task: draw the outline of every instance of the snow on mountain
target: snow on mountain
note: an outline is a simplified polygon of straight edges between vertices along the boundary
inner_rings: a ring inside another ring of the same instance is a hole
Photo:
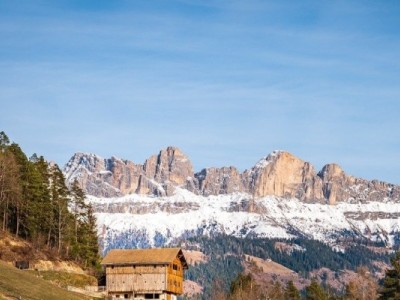
[[[93,204],[97,218],[100,241],[104,251],[111,248],[163,246],[192,236],[222,233],[239,237],[252,236],[288,239],[294,237],[303,237],[323,241],[338,249],[343,249],[356,238],[380,242],[390,246],[400,244],[400,186],[375,180],[370,181],[346,174],[339,165],[333,163],[325,165],[318,173],[310,163],[282,150],[278,150],[261,159],[256,165],[241,173],[236,167],[207,168],[195,173],[187,156],[176,147],[167,147],[140,164],[114,157],[104,159],[94,154],[76,153],[65,166],[64,172],[68,186],[76,179],[87,195],[87,201]]]
[[[247,193],[233,193],[228,195],[208,196],[196,195],[185,189],[177,188],[172,196],[158,197],[134,194],[115,198],[99,198],[92,196],[87,196],[87,201],[93,205],[98,222],[98,229],[104,252],[111,248],[161,246],[182,238],[197,235],[209,235],[215,233],[223,233],[239,237],[252,236],[275,238],[289,238],[300,236],[319,240],[335,246],[338,240],[348,235],[362,237],[375,241],[382,241],[390,245],[394,243],[396,234],[400,231],[400,204],[390,201],[361,203],[352,203],[342,202],[335,205],[330,205],[318,203],[306,203],[294,198],[288,199],[272,196],[254,199]]]

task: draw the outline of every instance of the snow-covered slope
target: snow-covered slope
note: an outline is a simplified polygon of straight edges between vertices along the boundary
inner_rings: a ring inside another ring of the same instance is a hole
[[[299,236],[320,240],[335,246],[348,237],[363,237],[375,241],[383,241],[389,245],[393,244],[400,229],[400,203],[389,201],[371,202],[359,204],[342,202],[335,205],[330,205],[318,203],[305,203],[297,199],[286,199],[272,196],[256,199],[245,193],[237,193],[207,197],[196,195],[184,189],[177,188],[173,196],[165,197],[155,197],[134,194],[117,198],[99,198],[92,196],[87,196],[87,201],[93,205],[98,221],[98,229],[104,251],[116,247],[143,247],[164,245],[188,236],[221,233],[242,237],[250,235],[262,237],[281,238],[289,238]]]

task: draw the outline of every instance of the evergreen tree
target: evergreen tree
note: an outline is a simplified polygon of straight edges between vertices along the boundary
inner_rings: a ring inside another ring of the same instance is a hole
[[[71,207],[73,215],[74,221],[74,239],[77,244],[78,238],[78,230],[79,220],[81,220],[84,216],[87,209],[87,205],[85,203],[85,194],[82,189],[81,189],[77,180],[75,179],[71,187]]]
[[[57,252],[61,254],[64,244],[68,242],[70,238],[68,225],[71,220],[71,216],[68,211],[69,197],[69,192],[65,184],[65,179],[63,173],[56,164],[50,167],[51,191],[51,203],[53,208],[54,216],[50,229],[48,237],[48,243],[49,245],[53,242],[57,248]]]
[[[399,300],[400,298],[400,252],[397,252],[393,258],[391,259],[391,263],[393,267],[392,269],[388,269],[386,272],[384,280],[383,286],[380,291],[380,293],[379,300]]]
[[[28,172],[29,174],[29,192],[28,196],[29,210],[26,219],[26,225],[29,237],[36,247],[41,247],[45,245],[49,246],[48,241],[48,234],[53,226],[54,212],[51,200],[50,181],[49,164],[44,160],[43,156],[37,157],[35,157],[30,159],[30,163]]]
[[[299,291],[294,284],[293,281],[289,280],[285,288],[284,295],[285,300],[300,300],[300,295]]]
[[[17,177],[19,188],[19,194],[12,206],[13,212],[13,218],[10,230],[14,231],[16,236],[20,236],[20,228],[26,224],[25,219],[29,205],[28,201],[30,193],[29,184],[30,186],[29,167],[30,163],[27,158],[25,154],[17,143],[12,143],[9,148],[14,157],[15,161],[18,166],[18,179]],[[23,231],[26,231],[25,227]]]
[[[80,242],[83,246],[84,252],[83,250],[82,256],[84,259],[84,263],[85,267],[89,267],[97,269],[101,268],[100,267],[100,258],[99,254],[97,233],[96,226],[96,219],[94,215],[92,206],[88,204],[85,220],[82,227],[82,234],[80,235],[81,239]]]
[[[0,135],[0,149],[4,149],[3,148],[8,146],[10,143],[10,141],[8,137],[3,130],[2,132],[1,130]]]
[[[19,202],[21,198],[21,192],[20,173],[19,168],[14,155],[11,150],[9,146],[2,143],[2,148],[0,152],[0,204],[2,224],[2,230],[8,230],[10,225],[12,225],[12,214],[15,207],[18,206],[19,208]]]
[[[21,148],[15,143],[10,144],[10,140],[2,130],[0,134],[0,227],[4,230],[31,241],[36,249],[46,246],[48,249],[56,251],[59,258],[74,259],[85,267],[98,270],[100,258],[98,248],[96,221],[92,207],[85,204],[85,195],[76,180],[70,190],[66,187],[64,175],[56,164],[50,166],[42,156],[39,157],[35,154],[28,160]],[[70,254],[71,244],[73,249]]]
[[[306,287],[306,299],[309,300],[328,300],[328,297],[324,290],[315,279],[313,279],[310,285]]]

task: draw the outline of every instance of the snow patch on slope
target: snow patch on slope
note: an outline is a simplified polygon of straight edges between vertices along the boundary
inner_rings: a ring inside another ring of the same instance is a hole
[[[390,244],[394,242],[393,234],[400,231],[400,204],[392,202],[373,202],[360,204],[344,203],[333,205],[304,203],[296,199],[285,199],[272,196],[254,200],[247,193],[237,193],[207,197],[196,195],[184,189],[177,188],[175,194],[169,197],[162,197],[146,196],[134,194],[117,198],[99,198],[89,195],[86,200],[94,206],[98,223],[98,228],[104,250],[115,247],[157,246],[170,243],[175,239],[183,238],[193,235],[209,235],[213,233],[223,233],[240,237],[251,235],[263,237],[288,239],[297,236],[303,236],[325,242],[334,245],[335,241],[345,232],[373,240],[383,240]],[[248,209],[252,203],[252,209]]]

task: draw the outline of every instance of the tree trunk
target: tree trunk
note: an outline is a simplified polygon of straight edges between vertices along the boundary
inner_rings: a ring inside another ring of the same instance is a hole
[[[16,214],[16,232],[15,234],[17,238],[19,235],[20,219],[20,212],[19,207],[17,207]]]
[[[50,247],[51,232],[51,228],[50,226],[48,233],[47,242],[47,246]]]
[[[9,202],[7,198],[5,205],[3,215],[3,231],[7,230],[6,229],[7,224],[8,220],[8,212],[7,214]]]
[[[61,240],[62,236],[61,229],[61,210],[59,211],[58,226],[58,253],[60,253],[61,249]]]

